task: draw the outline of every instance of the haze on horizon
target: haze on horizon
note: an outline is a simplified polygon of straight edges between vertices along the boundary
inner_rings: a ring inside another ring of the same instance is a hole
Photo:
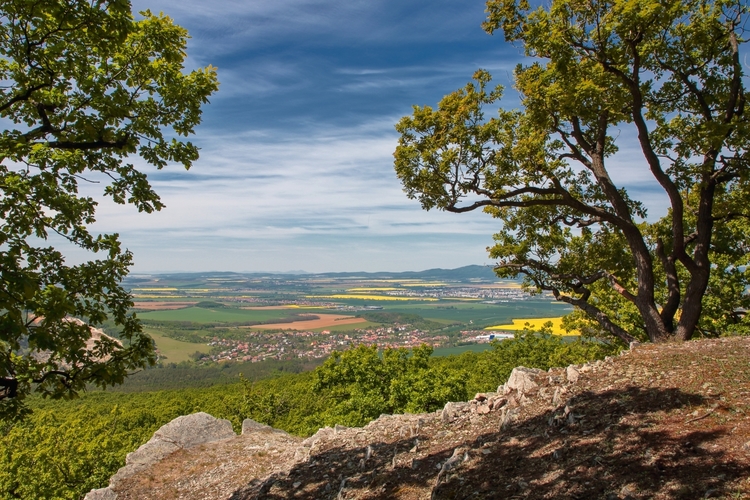
[[[507,91],[502,106],[514,108],[519,103],[511,88],[512,69],[522,60],[522,48],[506,44],[500,34],[490,37],[479,27],[484,18],[484,1],[437,0],[428,4],[414,0],[392,1],[279,0],[271,2],[172,0],[134,0],[133,11],[162,11],[190,32],[188,68],[210,65],[217,66],[221,89],[204,108],[204,121],[190,140],[201,148],[201,157],[189,172],[172,165],[161,171],[145,170],[168,208],[151,215],[101,199],[94,231],[120,233],[123,245],[135,253],[133,273],[208,271],[280,272],[295,269],[313,273],[347,271],[408,271],[492,264],[484,250],[491,245],[497,223],[484,213],[456,214],[423,211],[418,202],[406,198],[393,170],[393,153],[398,137],[393,125],[416,104],[435,106],[441,97],[466,84],[476,69],[486,68]],[[96,195],[101,188],[95,185],[86,194]]]

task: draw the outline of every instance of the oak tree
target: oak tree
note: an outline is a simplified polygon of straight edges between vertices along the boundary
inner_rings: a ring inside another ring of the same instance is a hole
[[[396,125],[401,137],[395,153],[395,168],[408,196],[419,199],[423,207],[459,213],[482,209],[501,223],[489,256],[498,259],[496,270],[500,276],[523,275],[531,290],[551,292],[556,299],[575,306],[574,325],[628,342],[638,339],[656,342],[747,332],[748,284],[750,194],[748,154],[750,136],[742,55],[748,7],[744,0],[554,0],[546,6],[532,8],[527,0],[488,0],[486,32],[502,31],[506,41],[522,46],[529,63],[515,68],[514,82],[521,99],[521,109],[499,109],[497,117],[486,119],[484,109],[496,107],[503,89],[490,87],[490,74],[478,70],[472,83],[442,99],[437,109],[418,107]],[[649,214],[636,193],[662,197],[664,212]]]
[[[133,260],[130,252],[122,248],[117,234],[95,234],[88,228],[95,220],[96,200],[79,192],[80,182],[98,182],[115,203],[131,203],[142,213],[164,208],[144,173],[131,162],[162,168],[172,162],[188,168],[198,157],[197,147],[181,138],[192,134],[201,117],[201,107],[218,87],[215,68],[209,67],[187,72],[184,67],[187,32],[166,16],[143,12],[135,19],[129,0],[8,0],[0,5],[0,214],[0,413],[8,418],[19,414],[24,396],[34,390],[51,397],[74,396],[89,384],[104,387],[122,382],[128,372],[155,362],[153,340],[144,334],[131,309],[132,298],[120,284]],[[59,241],[91,252],[89,261],[74,265],[67,263]],[[118,340],[104,335],[93,338],[91,329],[109,319],[119,327]],[[57,248],[49,241],[54,236]]]

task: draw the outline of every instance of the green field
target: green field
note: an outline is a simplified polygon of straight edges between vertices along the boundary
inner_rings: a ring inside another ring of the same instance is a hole
[[[420,315],[426,319],[443,322],[448,320],[467,324],[471,321],[473,326],[477,328],[512,322],[514,318],[531,318],[557,316],[569,313],[570,307],[562,307],[552,302],[548,299],[517,301],[499,304],[485,304],[473,302],[441,302],[429,304],[417,305],[408,304],[390,305],[383,309],[388,310]]]
[[[197,351],[204,353],[208,353],[212,347],[205,344],[178,341],[164,336],[149,328],[144,328],[144,331],[150,335],[154,340],[158,349],[160,354],[165,357],[167,362],[172,363],[178,363],[189,360],[189,356]]]
[[[199,323],[232,323],[263,322],[287,317],[297,314],[315,314],[314,311],[323,312],[319,310],[289,309],[267,310],[269,309],[254,310],[250,309],[222,308],[211,309],[194,307],[184,309],[155,311],[138,313],[138,317],[144,320],[167,321],[175,321]]]

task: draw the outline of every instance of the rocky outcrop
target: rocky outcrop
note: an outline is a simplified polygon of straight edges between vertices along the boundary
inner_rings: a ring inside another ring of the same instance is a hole
[[[150,440],[126,456],[126,465],[120,469],[111,479],[108,487],[91,491],[86,495],[85,500],[113,500],[117,498],[114,489],[118,483],[151,466],[178,450],[191,448],[201,444],[223,440],[236,437],[229,420],[217,419],[205,412],[200,412],[193,414],[179,417],[158,429]],[[243,422],[243,432],[245,427]]]
[[[413,415],[382,415],[362,428],[326,427],[304,440],[251,420],[244,421],[242,435],[181,449],[171,453],[105,491],[91,492],[86,500],[176,499],[202,500],[303,499],[356,499],[397,498],[403,500],[439,499],[550,498],[606,498],[612,500],[706,498],[750,492],[750,427],[745,419],[750,381],[736,376],[750,360],[750,339],[722,339],[665,346],[648,345],[601,361],[545,371],[518,367],[497,391],[476,394],[470,401],[449,403],[436,412]],[[721,360],[720,369],[709,374],[704,367],[706,358]]]

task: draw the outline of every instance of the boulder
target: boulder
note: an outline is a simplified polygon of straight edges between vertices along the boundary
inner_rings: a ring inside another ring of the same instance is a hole
[[[158,429],[150,441],[157,440],[171,442],[182,448],[188,448],[209,442],[235,437],[230,420],[218,419],[205,412],[201,412],[179,417]]]
[[[248,419],[243,420],[241,434],[244,435],[253,432],[265,431],[274,430],[271,426],[257,422],[257,421],[248,418]]]
[[[506,390],[516,390],[519,395],[538,387],[538,383],[536,381],[536,377],[545,372],[541,370],[537,369],[523,367],[521,366],[513,369],[508,380],[505,385]]]
[[[125,461],[126,465],[118,470],[116,474],[110,479],[110,485],[106,488],[93,490],[87,494],[84,500],[114,500],[118,497],[112,489],[120,481],[135,474],[151,465],[160,461],[167,456],[176,451],[215,441],[236,437],[230,421],[216,418],[204,412],[193,414],[179,417],[166,424],[156,431],[150,440],[135,451],[128,454]]]

